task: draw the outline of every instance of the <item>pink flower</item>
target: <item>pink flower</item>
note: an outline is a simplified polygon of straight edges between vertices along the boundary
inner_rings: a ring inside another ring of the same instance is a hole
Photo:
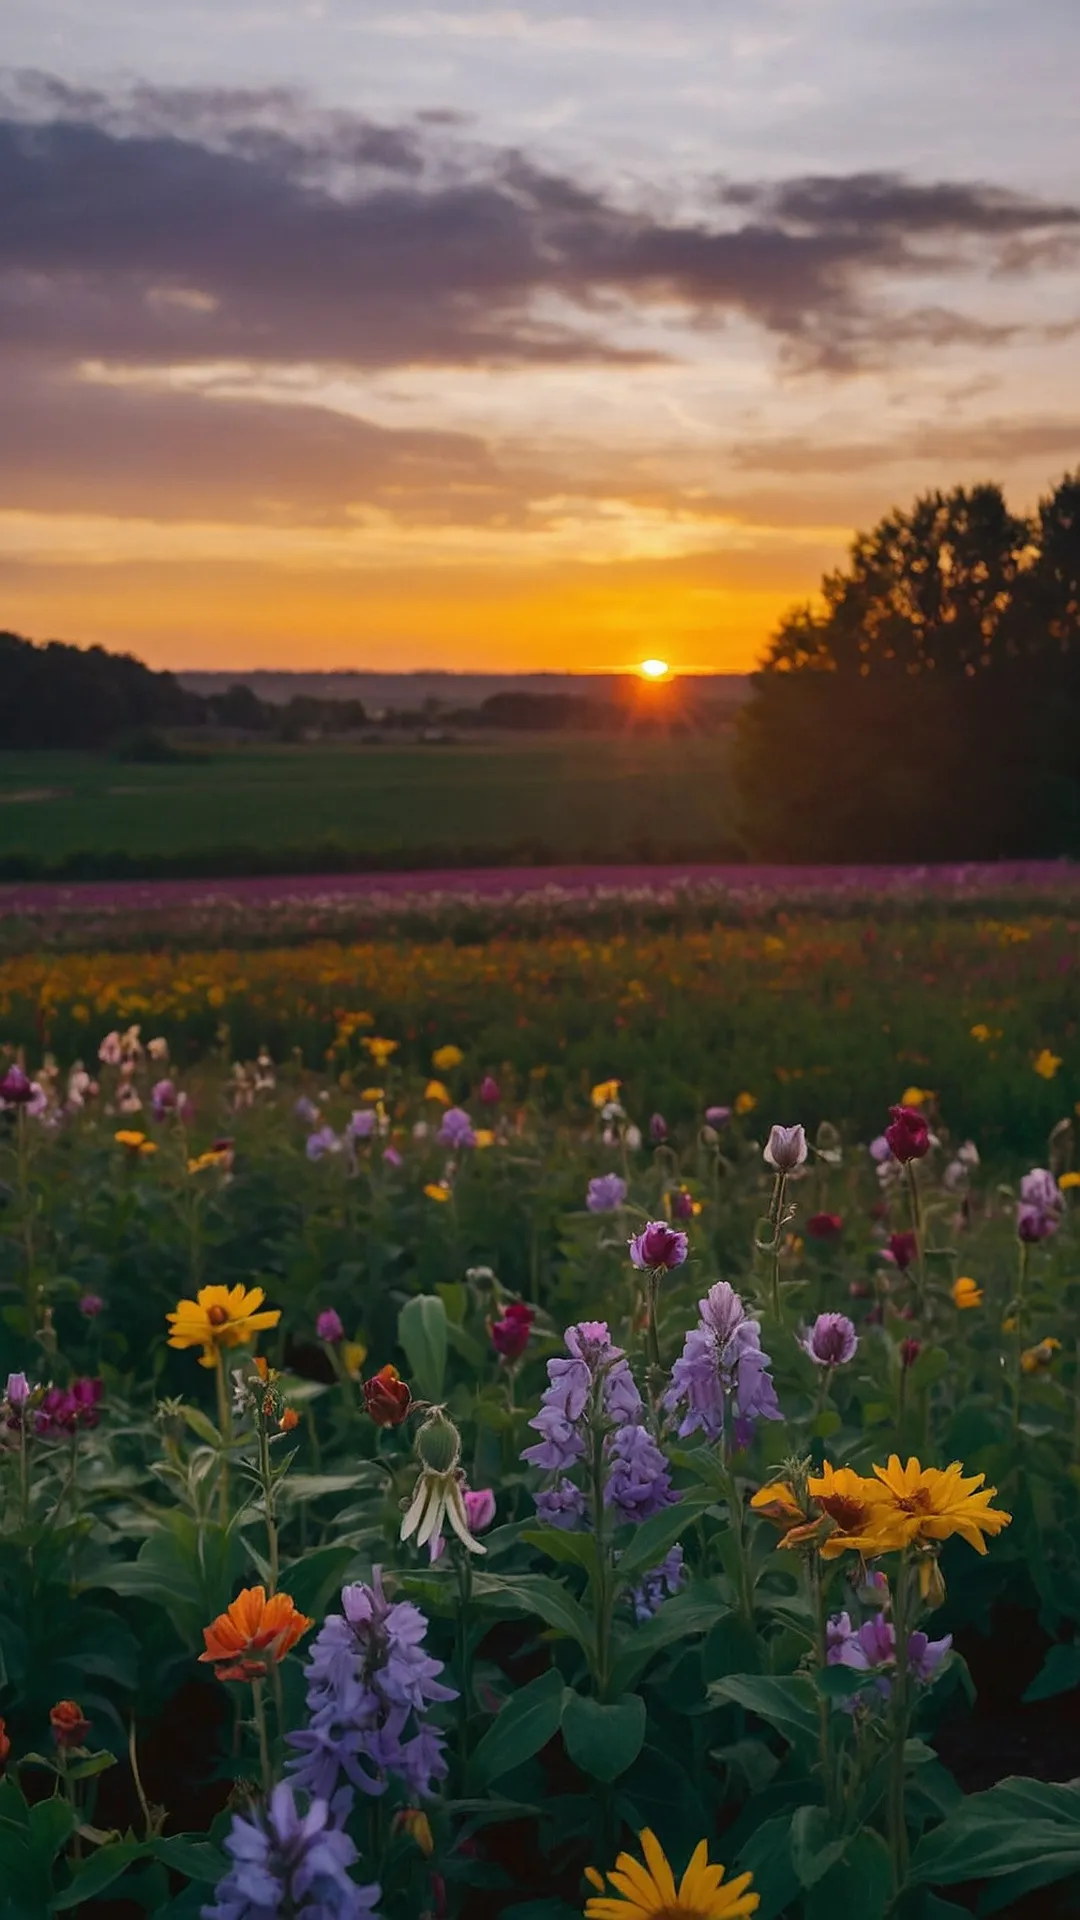
[[[493,1345],[502,1358],[509,1361],[518,1360],[524,1353],[528,1344],[532,1325],[535,1318],[535,1310],[524,1302],[511,1302],[504,1310],[503,1317],[491,1323],[490,1332]]]
[[[499,1083],[494,1076],[489,1073],[484,1076],[477,1094],[481,1102],[487,1105],[497,1105],[501,1098],[501,1089]]]
[[[632,1237],[629,1244],[631,1262],[640,1270],[654,1272],[673,1269],[684,1263],[688,1257],[689,1245],[687,1234],[658,1221],[651,1221],[639,1234]]]
[[[339,1315],[332,1307],[321,1311],[317,1316],[316,1330],[319,1340],[334,1345],[344,1339],[344,1327]]]
[[[924,1157],[929,1151],[929,1125],[924,1115],[916,1108],[893,1105],[890,1109],[891,1123],[885,1130],[884,1137],[894,1157],[903,1164]]]

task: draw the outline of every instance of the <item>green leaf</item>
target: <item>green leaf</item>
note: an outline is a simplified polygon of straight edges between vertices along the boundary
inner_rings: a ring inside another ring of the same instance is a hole
[[[221,1449],[221,1437],[218,1429],[204,1412],[196,1406],[184,1403],[181,1410],[186,1424],[203,1442],[215,1449]]]
[[[833,1835],[831,1822],[823,1807],[803,1806],[798,1808],[791,1822],[790,1849],[792,1864],[800,1884],[805,1890],[814,1887],[840,1859],[844,1851],[844,1840]]]
[[[631,1584],[637,1576],[659,1565],[684,1532],[697,1520],[706,1506],[713,1504],[710,1496],[688,1495],[674,1505],[663,1509],[635,1529],[631,1543],[618,1555],[617,1572],[624,1584]]]
[[[51,1863],[70,1837],[75,1825],[75,1817],[72,1807],[64,1800],[56,1796],[44,1800],[31,1807],[29,1814],[29,1839],[32,1852],[44,1861]]]
[[[815,1690],[827,1700],[833,1702],[850,1698],[865,1688],[872,1687],[877,1683],[878,1675],[872,1672],[863,1672],[838,1664],[815,1671],[812,1677]]]
[[[713,1683],[707,1691],[711,1701],[733,1700],[774,1727],[792,1744],[814,1743],[817,1739],[818,1723],[813,1683],[803,1675],[771,1676],[745,1674],[729,1676]]]
[[[83,1760],[69,1764],[66,1771],[68,1779],[78,1781],[93,1777],[117,1764],[116,1757],[110,1752],[100,1751]]]
[[[707,1589],[678,1594],[663,1603],[653,1619],[635,1628],[632,1633],[620,1635],[616,1641],[610,1677],[611,1690],[619,1695],[633,1685],[655,1655],[670,1645],[696,1634],[710,1631],[726,1611],[723,1603]]]
[[[641,1753],[646,1729],[645,1703],[637,1694],[626,1694],[616,1703],[606,1704],[568,1690],[563,1704],[562,1719],[563,1739],[570,1757],[583,1772],[602,1783],[611,1783],[629,1768]]]
[[[511,1578],[489,1575],[474,1575],[473,1597],[480,1606],[489,1603],[505,1607],[513,1612],[539,1616],[546,1624],[574,1639],[591,1658],[593,1646],[593,1628],[591,1620],[579,1603],[555,1581],[544,1575],[521,1575]]]
[[[1080,1643],[1054,1646],[1050,1648],[1041,1670],[1022,1696],[1024,1703],[1031,1703],[1046,1699],[1080,1686]]]
[[[524,1528],[519,1537],[525,1543],[537,1548],[557,1563],[578,1565],[592,1576],[597,1566],[597,1547],[595,1537],[592,1533],[577,1533],[561,1528],[542,1526]]]
[[[532,1757],[552,1739],[560,1724],[565,1686],[557,1670],[551,1669],[509,1697],[476,1747],[468,1769],[470,1790],[478,1791]]]
[[[983,1793],[970,1796],[945,1821],[922,1839],[912,1855],[909,1884],[946,1885],[1039,1869],[1041,1885],[1080,1871],[1080,1787],[1009,1778]]]
[[[329,1594],[340,1586],[345,1570],[355,1557],[355,1550],[349,1545],[335,1543],[313,1550],[288,1568],[282,1579],[282,1583],[291,1596],[298,1610],[317,1619],[322,1617]]]
[[[403,1306],[398,1317],[398,1341],[407,1358],[411,1383],[418,1398],[438,1403],[443,1396],[448,1346],[447,1316],[443,1300],[433,1295],[417,1295]]]
[[[749,1871],[753,1874],[752,1891],[758,1894],[760,1903],[755,1920],[776,1920],[790,1908],[798,1893],[799,1882],[792,1862],[790,1844],[791,1815],[785,1814],[767,1820],[757,1828],[740,1852],[736,1869],[738,1873]]]
[[[187,1876],[188,1880],[215,1885],[226,1870],[227,1862],[225,1855],[213,1844],[197,1836],[182,1834],[156,1838],[152,1844],[154,1857],[170,1868]]]
[[[131,1863],[148,1855],[148,1848],[144,1842],[125,1841],[101,1847],[80,1867],[68,1887],[54,1897],[53,1910],[59,1912],[71,1909],[99,1894],[121,1877]]]
[[[810,1888],[805,1905],[805,1920],[841,1920],[841,1916],[858,1916],[858,1920],[883,1920],[892,1903],[893,1885],[891,1855],[883,1839],[872,1830],[865,1829],[847,1842],[842,1857]]]
[[[313,1500],[329,1495],[350,1492],[365,1484],[384,1483],[384,1477],[376,1474],[369,1468],[362,1466],[352,1473],[328,1474],[302,1474],[290,1475],[281,1482],[277,1497],[283,1502],[296,1503]]]

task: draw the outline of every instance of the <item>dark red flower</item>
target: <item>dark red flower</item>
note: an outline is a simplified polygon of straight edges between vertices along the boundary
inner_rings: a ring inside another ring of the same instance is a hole
[[[891,1151],[896,1159],[903,1164],[924,1157],[929,1150],[929,1125],[924,1115],[916,1108],[893,1105],[890,1109],[891,1123],[885,1130],[885,1138]]]
[[[68,1749],[81,1746],[90,1730],[90,1722],[84,1717],[81,1707],[73,1700],[61,1700],[53,1706],[49,1716],[55,1742],[59,1748]]]
[[[501,1318],[491,1323],[490,1332],[493,1345],[502,1358],[513,1361],[520,1358],[526,1350],[535,1316],[535,1309],[522,1302],[512,1302],[505,1308]]]
[[[890,1259],[902,1272],[906,1271],[917,1255],[918,1245],[915,1233],[909,1229],[891,1234],[884,1250]]]
[[[902,1367],[905,1371],[910,1369],[916,1362],[922,1350],[922,1343],[914,1337],[907,1337],[900,1344],[899,1352]]]
[[[394,1427],[401,1425],[407,1416],[412,1402],[411,1390],[394,1366],[387,1364],[371,1378],[363,1382],[362,1388],[366,1410],[377,1426]]]
[[[61,1434],[73,1434],[80,1429],[89,1429],[97,1426],[100,1418],[99,1405],[105,1388],[100,1378],[83,1377],[75,1379],[68,1388],[50,1387],[45,1394],[35,1415],[35,1429],[40,1437],[57,1437]]]
[[[499,1083],[492,1074],[488,1073],[484,1076],[478,1091],[478,1096],[481,1102],[488,1105],[497,1105],[501,1098],[501,1089]]]
[[[838,1239],[843,1233],[843,1221],[840,1215],[824,1212],[819,1212],[809,1217],[805,1223],[805,1231],[807,1236],[813,1239],[825,1241]]]
[[[680,1220],[693,1218],[694,1206],[692,1195],[686,1189],[680,1189],[671,1195],[671,1210],[673,1218]]]
[[[4,1719],[0,1716],[0,1778],[3,1774],[5,1765],[11,1751],[11,1742],[6,1730],[6,1724]]]
[[[12,1064],[0,1079],[0,1102],[13,1106],[28,1105],[34,1096],[32,1082],[20,1065]]]

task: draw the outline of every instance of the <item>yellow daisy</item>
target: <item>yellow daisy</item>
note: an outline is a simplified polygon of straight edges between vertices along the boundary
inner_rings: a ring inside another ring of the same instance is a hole
[[[186,1349],[196,1346],[204,1348],[199,1364],[210,1368],[216,1364],[218,1350],[247,1344],[256,1332],[276,1326],[281,1318],[281,1310],[261,1310],[265,1295],[261,1288],[247,1289],[241,1282],[230,1288],[219,1284],[201,1288],[195,1300],[180,1299],[175,1310],[166,1316],[171,1329],[168,1344],[173,1348]]]
[[[756,1911],[761,1896],[748,1891],[752,1877],[748,1872],[724,1884],[725,1867],[708,1863],[708,1841],[700,1841],[678,1886],[663,1850],[652,1831],[646,1828],[639,1836],[645,1863],[624,1851],[607,1877],[618,1897],[605,1895],[603,1875],[590,1867],[586,1876],[599,1895],[586,1901],[585,1920],[742,1920]]]
[[[447,1072],[460,1065],[464,1059],[464,1055],[461,1049],[453,1044],[447,1044],[434,1051],[432,1055],[432,1064],[437,1072]]]
[[[944,1541],[957,1533],[979,1553],[986,1554],[985,1534],[995,1535],[1011,1522],[1011,1515],[989,1505],[997,1490],[984,1486],[985,1474],[964,1477],[961,1463],[953,1461],[947,1469],[925,1468],[912,1456],[904,1466],[894,1453],[885,1467],[874,1465],[874,1473],[887,1492],[894,1517],[900,1522],[904,1543]]]
[[[1044,1047],[1035,1058],[1033,1062],[1033,1069],[1036,1074],[1047,1080],[1053,1079],[1056,1075],[1063,1062],[1062,1057],[1055,1054],[1048,1048]]]
[[[748,1091],[743,1091],[738,1094],[734,1103],[734,1110],[737,1115],[747,1115],[755,1109],[758,1103],[756,1097]]]
[[[379,1068],[383,1068],[388,1064],[392,1056],[398,1049],[400,1043],[394,1040],[376,1036],[365,1036],[362,1042],[374,1063]]]
[[[621,1084],[620,1080],[612,1078],[595,1084],[591,1090],[591,1102],[594,1108],[598,1110],[609,1104],[618,1100]]]
[[[960,1310],[976,1308],[982,1305],[984,1296],[982,1290],[974,1279],[968,1276],[960,1276],[954,1281],[951,1291],[954,1304]]]

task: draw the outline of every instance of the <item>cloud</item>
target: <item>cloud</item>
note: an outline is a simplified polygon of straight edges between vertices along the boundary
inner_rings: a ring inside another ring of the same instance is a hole
[[[399,127],[323,110],[287,87],[252,92],[136,87],[116,96],[35,74],[9,82],[7,117],[0,122],[0,338],[10,351],[150,364],[231,359],[256,364],[329,363],[364,369],[418,364],[500,366],[656,358],[648,320],[674,308],[692,328],[718,328],[735,315],[763,327],[796,363],[841,372],[925,344],[995,342],[1014,333],[921,300],[905,310],[902,293],[931,277],[1014,272],[1017,260],[1060,266],[1075,257],[1080,208],[977,183],[919,183],[881,172],[717,185],[710,211],[679,216],[642,189],[636,201],[542,167],[524,153],[484,147],[456,122],[417,118]]]
[[[869,473],[886,466],[927,464],[986,468],[995,472],[1024,460],[1062,458],[1070,464],[1080,460],[1080,418],[1038,418],[989,421],[945,427],[924,427],[889,441],[830,442],[794,436],[740,442],[731,449],[733,465],[740,469],[789,475]]]

